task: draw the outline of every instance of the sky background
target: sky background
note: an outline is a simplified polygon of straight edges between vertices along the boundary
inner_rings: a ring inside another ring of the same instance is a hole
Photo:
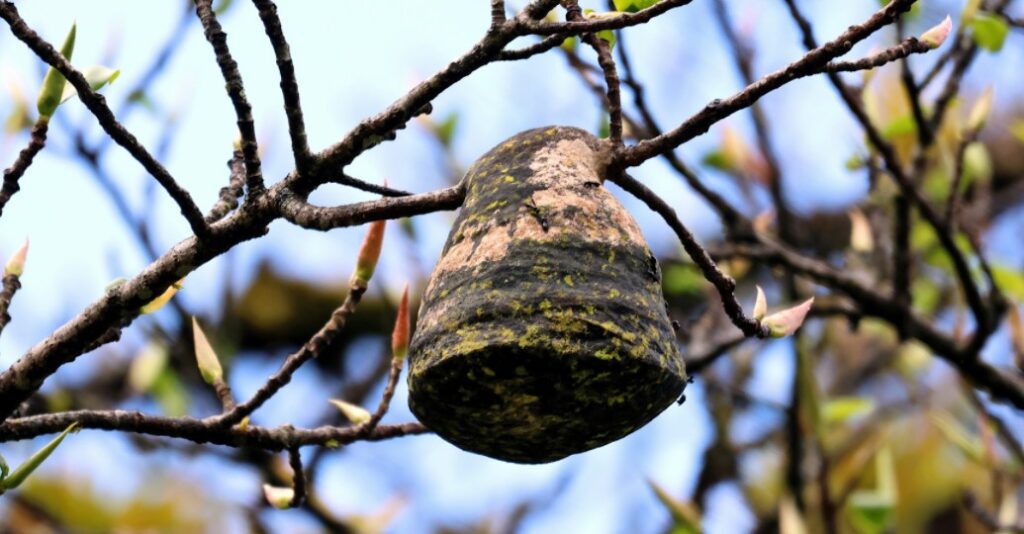
[[[334,510],[369,514],[399,494],[412,497],[394,523],[395,532],[422,532],[439,523],[464,524],[488,514],[506,512],[525,496],[542,496],[564,479],[568,489],[526,524],[528,532],[655,532],[667,523],[667,514],[645,484],[649,477],[681,497],[692,492],[710,430],[699,381],[682,407],[672,407],[645,428],[607,447],[544,466],[512,465],[465,453],[431,435],[353,446],[330,456],[316,488]],[[296,66],[310,144],[316,151],[336,141],[359,121],[379,111],[476,42],[487,28],[488,6],[479,0],[436,2],[398,0],[386,2],[281,2],[279,10]],[[104,135],[76,99],[61,107],[44,151],[22,180],[22,190],[5,209],[0,232],[0,259],[9,256],[28,235],[32,245],[22,289],[10,312],[15,318],[0,341],[0,367],[4,367],[99,296],[110,280],[135,274],[148,263],[105,192],[73,156],[72,130],[82,127],[91,143]],[[595,101],[557,52],[528,60],[487,66],[435,99],[433,119],[459,114],[453,147],[458,162],[467,164],[507,137],[526,129],[558,123],[596,131],[601,116]],[[843,210],[868,190],[864,174],[847,171],[843,162],[862,145],[860,132],[823,77],[795,82],[763,99],[782,158],[787,197],[798,211]],[[195,22],[179,43],[168,69],[152,87],[151,98],[174,110],[176,123],[162,162],[203,208],[211,206],[224,184],[236,126],[211,49]],[[627,34],[627,43],[651,104],[663,126],[678,123],[714,98],[730,95],[741,85],[706,0],[697,0]],[[120,79],[104,91],[115,111],[179,21],[182,2],[84,1],[19,2],[20,14],[51,43],[59,43],[73,20],[79,24],[74,65],[105,64],[122,70]],[[320,282],[346,281],[363,228],[311,233],[277,221],[266,238],[240,246],[191,274],[178,298],[191,313],[214,313],[226,279],[238,290],[249,285],[258,262],[267,260],[285,274]],[[168,452],[141,455],[121,436],[87,430],[73,437],[74,447],[62,447],[45,468],[83,473],[94,489],[116,496],[134,494],[156,470],[202,480],[209,494],[243,505],[258,497],[260,482],[252,473],[212,458],[198,459]],[[222,21],[252,104],[267,181],[277,181],[293,167],[272,50],[252,4],[239,0]],[[444,161],[428,131],[415,122],[390,142],[357,159],[346,171],[364,179],[414,191],[429,191],[448,184]],[[157,250],[164,251],[189,233],[174,204],[134,160],[114,146],[102,163],[137,215],[151,222]],[[801,55],[800,40],[780,2],[729,1],[733,16],[758,49],[754,70],[761,74],[780,68]],[[411,250],[400,232],[390,232],[372,291],[397,292],[414,264],[430,267],[438,256],[454,215],[440,212],[416,219],[421,241]],[[43,64],[4,30],[0,35],[0,113],[7,115],[18,91],[34,102]],[[295,381],[253,418],[261,424],[310,424],[316,417],[295,408],[323,402],[334,386],[316,373],[300,371]],[[719,228],[711,212],[656,160],[632,173],[670,201],[687,224],[703,239],[716,238]],[[749,389],[760,397],[786,403],[792,367],[790,347],[784,342],[764,343]],[[804,3],[821,41],[866,18],[879,4],[873,0]],[[726,484],[713,490],[705,515],[707,532],[741,532],[754,523],[737,488]],[[679,247],[662,223],[637,202],[619,195],[661,258],[681,257]],[[137,108],[124,123],[152,151],[167,139],[165,119]],[[278,360],[258,360],[232,370],[231,380],[238,396],[248,396],[277,365]],[[1024,262],[1017,247],[1008,246],[1024,218],[1018,209],[996,227],[991,248],[1006,262]],[[923,15],[909,26],[915,34],[959,10],[960,2],[925,0]],[[312,200],[328,206],[372,197],[354,190],[328,185],[315,194]],[[685,161],[696,162],[719,143],[718,126],[681,149]],[[284,532],[316,531],[298,512],[274,512],[266,516]],[[62,368],[52,383],[71,383],[92,371],[93,356]],[[974,72],[997,85],[1014,75],[983,56]],[[25,135],[0,137],[0,163],[8,165],[27,141]],[[752,435],[779,420],[776,413],[754,413],[740,429]],[[385,422],[410,421],[403,382]],[[4,444],[2,453],[13,463],[39,446],[39,441]],[[1014,32],[999,65],[1022,64],[1020,32]],[[705,172],[713,187],[739,200],[728,178]],[[752,128],[743,113],[725,122],[747,134]],[[174,314],[163,312],[140,320],[174,324]],[[138,327],[125,334],[126,347],[140,342]],[[367,343],[351,350],[379,350],[379,344]],[[853,58],[881,41],[856,47]],[[243,526],[228,516],[229,531]],[[931,60],[917,56],[914,65],[929,65]],[[1003,103],[1020,96],[1000,93]],[[591,0],[584,7],[604,8]]]

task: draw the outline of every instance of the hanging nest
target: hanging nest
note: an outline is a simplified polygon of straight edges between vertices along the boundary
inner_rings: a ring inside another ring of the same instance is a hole
[[[608,155],[607,144],[582,130],[565,126],[528,130],[506,140],[475,162],[468,171],[467,196],[427,287],[410,349],[409,402],[412,412],[439,436],[463,449],[503,460],[524,463],[550,462],[612,442],[643,426],[680,396],[688,380],[663,299],[659,267],[632,217],[602,184]]]

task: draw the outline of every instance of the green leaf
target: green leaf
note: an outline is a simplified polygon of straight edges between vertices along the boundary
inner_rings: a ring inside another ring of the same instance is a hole
[[[596,32],[596,35],[607,42],[610,49],[614,48],[616,42],[616,38],[613,30],[604,30]],[[602,18],[615,15],[611,13],[598,13],[591,9],[584,9],[584,16],[591,19]]]
[[[691,264],[687,264],[674,263],[666,266],[663,273],[663,288],[666,293],[673,296],[688,295],[697,295],[702,294],[706,282],[696,267]]]
[[[458,115],[455,111],[447,115],[442,121],[435,126],[435,134],[442,145],[446,148],[450,148],[452,144],[458,121]]]
[[[893,517],[893,504],[890,499],[882,497],[871,491],[863,492],[859,491],[853,493],[849,499],[849,517],[857,532],[868,534],[882,534]]]
[[[139,309],[140,314],[148,314],[153,313],[161,309],[182,287],[184,278],[169,287],[160,295]]]
[[[656,4],[661,0],[614,0],[615,9],[620,12],[636,12],[647,8]]]
[[[865,168],[867,165],[867,158],[862,154],[858,153],[854,153],[845,161],[844,165],[847,170],[854,171]]]
[[[564,51],[571,53],[575,51],[577,46],[578,41],[577,37],[566,37],[560,46]]]
[[[870,534],[880,534],[887,531],[892,520],[897,502],[895,470],[891,451],[886,447],[875,456],[876,488],[872,490],[861,489],[850,494],[848,509],[850,519],[857,531]]]
[[[963,175],[960,186],[959,191],[962,194],[969,185],[975,182],[986,183],[991,180],[993,173],[993,164],[988,150],[984,143],[976,141],[968,145],[965,149]]]
[[[937,427],[946,438],[951,442],[968,458],[974,461],[981,463],[985,462],[985,447],[980,437],[973,435],[951,416],[947,414],[934,414],[931,419]]]
[[[167,365],[168,357],[168,351],[163,345],[150,341],[134,358],[128,371],[128,384],[136,391],[142,393],[149,392]]]
[[[984,12],[979,12],[971,20],[970,25],[972,32],[972,37],[976,44],[982,48],[991,52],[997,52],[1002,49],[1009,31],[1009,26],[1003,18]]]
[[[779,338],[789,336],[802,326],[805,319],[813,304],[814,296],[799,304],[766,316],[761,322],[769,331],[772,338]]]
[[[1013,136],[1023,143],[1024,143],[1024,120],[1016,120],[1013,124],[1009,126],[1008,130]]]
[[[223,371],[218,357],[207,337],[201,328],[196,318],[193,316],[193,333],[195,354],[199,370],[204,381],[208,384],[213,385],[223,380]]]
[[[826,423],[837,423],[844,422],[858,416],[864,415],[873,410],[875,405],[873,400],[869,398],[850,396],[852,397],[840,397],[829,400],[821,407],[822,413],[822,417]]]
[[[992,86],[988,86],[983,92],[981,96],[976,100],[970,112],[967,122],[967,129],[971,132],[977,132],[981,131],[991,115],[994,97],[994,91]]]
[[[9,472],[9,467],[4,457],[0,454],[0,481],[6,478]]]
[[[37,109],[41,117],[47,118],[51,116],[59,106],[66,82],[64,76],[51,66],[45,75],[37,101]],[[72,27],[66,37],[61,49],[61,54],[70,62],[74,49],[76,34],[76,24],[73,23]]]
[[[921,2],[916,2],[918,3],[913,4],[911,8],[905,16],[909,18],[910,17],[916,17],[920,13],[921,7]],[[879,7],[884,7],[890,3],[890,0],[878,0]]]
[[[36,469],[37,469],[60,444],[68,434],[78,428],[78,423],[74,422],[67,427],[63,432],[34,454],[14,471],[0,481],[0,493],[16,488]]]
[[[608,138],[610,135],[610,119],[607,113],[602,113],[598,127],[598,137],[602,139]]]
[[[169,367],[165,367],[163,371],[157,378],[150,390],[150,394],[155,398],[160,405],[162,410],[167,415],[173,417],[187,415],[189,403],[190,400],[188,391],[176,374],[174,370]]]
[[[723,150],[719,149],[706,153],[702,160],[703,164],[719,170],[729,170],[727,167],[727,160]]]
[[[673,534],[697,534],[701,532],[701,518],[699,513],[695,506],[691,503],[679,500],[673,497],[661,486],[652,480],[648,480],[648,484],[651,488],[658,500],[669,513],[673,522],[671,532]]]
[[[993,276],[996,283],[1003,292],[1019,301],[1024,301],[1024,273],[1019,270],[1001,265],[992,265]]]
[[[912,115],[908,113],[893,120],[883,129],[882,134],[885,139],[892,139],[896,137],[916,134],[917,130],[917,125],[915,120]]]
[[[334,399],[329,399],[329,402],[335,406],[343,416],[355,425],[361,425],[370,421],[372,416],[369,411],[362,407],[345,401]]]
[[[88,82],[93,91],[97,91],[103,87],[114,82],[119,76],[121,71],[118,69],[113,69],[103,66],[96,65],[83,68],[82,73]],[[78,95],[75,87],[69,84],[66,84],[61,95],[60,104]]]
[[[233,0],[221,0],[218,4],[213,7],[213,10],[216,15],[222,15],[228,11],[233,5]]]

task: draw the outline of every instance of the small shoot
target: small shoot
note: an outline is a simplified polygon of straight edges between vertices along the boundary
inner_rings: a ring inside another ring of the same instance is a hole
[[[140,308],[140,314],[148,314],[156,312],[165,306],[170,300],[182,287],[184,279],[183,278],[169,287],[159,296]]]
[[[763,290],[760,286],[756,286],[757,294],[752,314],[753,319],[760,321],[764,318],[767,312],[767,303],[765,294]]]
[[[919,41],[926,45],[931,49],[936,49],[942,46],[942,45],[948,37],[952,29],[952,19],[948,14],[942,22],[926,31],[919,37]]]
[[[409,296],[409,288],[407,283],[402,294],[392,338],[392,350],[393,358],[398,359],[404,359],[408,352],[410,337]]]
[[[770,337],[779,338],[790,336],[801,327],[814,301],[814,296],[798,305],[767,315],[767,300],[761,287],[757,285],[757,295],[752,314],[753,319],[760,321],[762,325],[768,329]]]
[[[51,66],[45,75],[37,101],[37,108],[41,120],[48,121],[59,105],[67,81],[62,74]],[[70,61],[74,50],[77,26],[74,22],[61,48],[61,53],[66,60]]]
[[[355,425],[361,425],[370,421],[371,415],[369,411],[362,407],[357,405],[340,400],[334,399],[328,401],[337,408],[345,418]]]
[[[79,426],[77,422],[72,422],[64,431],[35,453],[16,469],[12,472],[8,472],[8,468],[5,462],[1,462],[0,469],[0,494],[16,488],[25,481],[26,478],[40,466],[61,443],[69,433],[78,430]]]
[[[358,253],[356,267],[351,279],[350,284],[354,287],[358,287],[365,288],[374,273],[381,252],[386,222],[383,220],[371,222],[366,235]]]
[[[216,353],[195,317],[193,317],[193,332],[195,352],[198,367],[204,381],[210,385],[215,385],[223,381],[223,371],[218,357]]]
[[[11,276],[20,277],[23,273],[29,247],[29,241],[27,238],[22,245],[11,257],[5,266],[3,275],[4,277]]]
[[[82,73],[93,91],[97,91],[105,86],[113,83],[119,76],[121,72],[120,69],[113,69],[99,65],[95,65],[84,68]],[[76,88],[70,84],[66,84],[63,89],[59,103],[61,104],[78,95]]]
[[[294,489],[290,488],[274,486],[265,483],[262,487],[264,496],[269,505],[277,509],[289,509],[294,498]]]
[[[988,86],[974,104],[970,112],[966,126],[968,134],[972,136],[976,135],[983,129],[991,114],[993,106],[994,92],[992,86]]]

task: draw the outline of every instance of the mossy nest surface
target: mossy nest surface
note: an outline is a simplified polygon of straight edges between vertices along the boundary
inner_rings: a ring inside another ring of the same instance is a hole
[[[510,138],[477,160],[468,172],[467,197],[426,290],[410,352],[409,407],[423,423],[459,448],[504,460],[523,463],[550,462],[615,441],[647,423],[679,397],[686,384],[685,369],[665,307],[658,265],[631,216],[602,185],[607,152],[601,141],[578,128],[552,127],[527,131]]]

